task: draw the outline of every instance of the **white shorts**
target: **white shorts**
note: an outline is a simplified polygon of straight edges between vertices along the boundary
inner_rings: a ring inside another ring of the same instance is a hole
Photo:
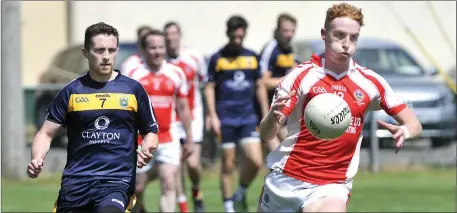
[[[203,119],[201,118],[195,118],[197,119],[193,119],[191,125],[193,141],[197,143],[202,142],[203,140],[203,130],[204,126]],[[172,124],[171,130],[173,137],[174,137],[179,140],[183,139],[187,136],[186,135],[184,127],[181,122],[174,122],[176,123]]]
[[[148,171],[153,167],[155,163],[165,163],[172,164],[178,166],[180,166],[181,158],[181,147],[179,141],[175,140],[175,141],[167,143],[160,143],[157,149],[153,155],[153,159],[145,166],[141,168],[137,168],[136,172],[139,173],[143,173]]]
[[[345,202],[348,200],[352,186],[352,182],[341,184],[315,185],[295,179],[277,171],[272,171],[265,178],[265,182],[259,200],[260,206],[264,212],[301,212],[302,208],[315,201],[320,198],[326,197],[330,196],[340,198]]]

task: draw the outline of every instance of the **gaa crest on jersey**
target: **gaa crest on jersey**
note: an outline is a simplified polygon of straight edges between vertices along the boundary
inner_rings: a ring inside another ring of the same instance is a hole
[[[357,89],[354,92],[354,97],[358,105],[363,105],[364,103],[363,101],[365,97],[364,93],[361,90]]]
[[[128,107],[128,98],[124,96],[121,96],[119,99],[119,103],[121,107],[125,108]]]

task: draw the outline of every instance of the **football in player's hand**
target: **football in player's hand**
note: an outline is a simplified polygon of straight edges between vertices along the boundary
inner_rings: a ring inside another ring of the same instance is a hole
[[[332,93],[322,93],[312,98],[305,107],[304,116],[307,129],[316,137],[323,140],[327,140],[334,139],[339,137],[346,131],[350,124],[352,115],[351,116],[351,111],[348,105],[344,99],[337,95]]]

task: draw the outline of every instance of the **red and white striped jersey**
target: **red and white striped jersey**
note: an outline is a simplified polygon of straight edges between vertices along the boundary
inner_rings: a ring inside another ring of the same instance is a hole
[[[158,135],[159,139],[159,143],[165,143],[172,142],[174,139],[170,132],[171,124],[175,122],[176,115],[175,106],[177,98],[187,97],[188,93],[187,83],[183,72],[180,68],[165,61],[164,61],[160,70],[155,72],[150,71],[147,67],[139,67],[131,72],[130,78],[132,78],[140,82],[148,94],[156,116],[159,126],[159,131]],[[141,145],[141,138],[139,142]]]
[[[203,107],[202,98],[200,90],[200,86],[201,82],[206,80],[206,76],[207,70],[206,63],[203,56],[194,51],[187,49],[182,49],[177,58],[170,58],[169,62],[181,68],[183,71],[186,77],[189,90],[188,97],[188,102],[192,117],[194,119],[197,117],[203,117]],[[177,122],[179,119],[177,116]]]
[[[274,99],[286,95],[292,90],[296,90],[296,94],[290,99],[282,111],[288,118],[287,123],[288,137],[268,156],[267,164],[271,169],[281,171],[290,177],[314,184],[342,183],[351,181],[357,172],[359,164],[359,158],[365,114],[369,111],[374,111],[382,109],[389,115],[395,115],[405,108],[406,106],[396,95],[384,78],[371,70],[356,64],[351,58],[350,69],[340,74],[336,74],[324,68],[325,59],[313,54],[311,60],[298,66],[281,81],[275,93]],[[349,106],[353,117],[349,127],[341,137],[331,140],[320,140],[312,135],[308,130],[306,126],[303,112],[308,102],[319,93],[334,93],[345,99]]]
[[[144,62],[142,56],[138,53],[130,56],[122,63],[121,68],[121,73],[127,76],[131,76],[131,72],[132,72],[138,68],[144,66]]]

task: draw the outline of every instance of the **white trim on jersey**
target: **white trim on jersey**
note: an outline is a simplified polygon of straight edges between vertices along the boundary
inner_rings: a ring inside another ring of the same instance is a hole
[[[274,39],[268,43],[264,49],[261,56],[259,64],[260,64],[260,70],[262,74],[268,71],[269,71],[268,68],[269,62],[271,58],[274,48],[278,45],[277,41]]]

